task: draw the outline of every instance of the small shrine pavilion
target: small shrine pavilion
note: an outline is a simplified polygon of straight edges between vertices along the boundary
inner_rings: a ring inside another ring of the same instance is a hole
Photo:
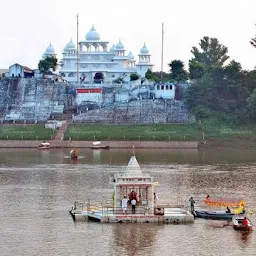
[[[148,214],[154,214],[154,197],[155,187],[156,183],[154,183],[154,178],[147,174],[143,174],[141,169],[135,156],[135,152],[133,147],[133,155],[132,155],[124,173],[125,174],[115,174],[113,179],[114,191],[114,198],[113,196],[114,204],[114,209],[121,209],[121,200],[125,197],[129,200],[128,203],[134,198],[137,202],[136,206],[137,212],[143,213],[146,208]],[[128,208],[128,214],[130,211],[128,206]]]

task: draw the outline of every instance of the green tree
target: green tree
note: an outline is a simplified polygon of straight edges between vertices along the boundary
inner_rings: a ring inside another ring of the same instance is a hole
[[[199,47],[201,48],[193,47],[192,48],[191,52],[193,55],[192,59],[189,62],[189,66],[190,78],[192,79],[196,79],[202,77],[203,74],[209,71],[209,69],[216,67],[223,67],[224,63],[229,59],[228,53],[228,49],[225,45],[220,44],[217,38],[210,38],[205,36],[200,40]]]
[[[191,61],[190,59],[189,64],[189,75],[190,79],[197,79],[203,76],[204,72],[204,69],[203,64],[200,63],[196,61]]]
[[[229,59],[229,58],[228,54],[227,56],[228,48],[219,43],[219,42],[217,38],[210,38],[205,36],[200,41],[199,45],[201,49],[200,50],[196,47],[192,48],[191,52],[194,56],[191,61],[196,61],[204,65],[204,67],[217,66],[223,66],[225,62]]]
[[[254,119],[256,118],[256,89],[254,89],[251,95],[247,98],[248,108],[250,116]]]
[[[163,77],[162,81],[165,82],[171,81],[170,80],[170,74],[165,72],[156,72],[152,72],[155,80],[156,82],[160,82],[161,80],[161,73],[162,73],[162,77]]]
[[[170,67],[170,73],[171,79],[178,82],[185,81],[188,79],[188,74],[186,70],[184,68],[184,63],[180,60],[173,60],[172,62],[167,65]]]
[[[134,81],[139,79],[139,75],[136,73],[131,73],[130,76],[130,81]]]
[[[57,66],[58,60],[53,56],[48,56],[50,57],[46,57],[46,58],[39,61],[38,67],[41,72],[44,73],[48,72],[50,68],[52,68],[54,72],[55,71]]]
[[[154,77],[153,73],[149,68],[145,74],[145,78],[149,80],[155,80]]]

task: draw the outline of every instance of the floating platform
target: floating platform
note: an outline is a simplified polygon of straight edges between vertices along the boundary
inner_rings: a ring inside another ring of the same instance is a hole
[[[134,214],[129,213],[125,214],[119,213],[112,208],[97,207],[93,206],[89,210],[83,209],[84,210],[72,209],[70,213],[74,221],[92,221],[104,223],[155,223],[178,224],[185,224],[194,222],[194,217],[186,208],[178,207],[158,208],[159,212],[156,212],[156,214],[151,214],[146,211],[142,212],[141,210]]]
[[[190,211],[181,203],[177,203],[175,204],[173,200],[167,203],[160,203],[159,199],[156,193],[156,186],[159,184],[148,174],[143,174],[135,156],[135,150],[133,146],[133,154],[126,168],[125,172],[121,173],[116,173],[110,177],[110,182],[114,187],[112,195],[108,200],[97,203],[91,204],[91,200],[89,199],[87,204],[79,201],[75,201],[74,205],[70,211],[70,213],[74,221],[81,220],[90,220],[105,223],[168,223],[179,224],[194,223],[194,217]],[[134,208],[135,206],[135,213],[133,212]]]

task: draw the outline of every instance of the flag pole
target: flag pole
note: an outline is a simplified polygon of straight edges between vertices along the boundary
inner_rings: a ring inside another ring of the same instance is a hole
[[[162,42],[161,57],[161,83],[163,79],[163,48],[164,34],[164,25],[162,21]]]
[[[79,37],[78,31],[79,23],[79,15],[77,14],[76,18],[77,16],[77,84],[78,86],[80,81],[79,80],[79,43],[78,45]]]

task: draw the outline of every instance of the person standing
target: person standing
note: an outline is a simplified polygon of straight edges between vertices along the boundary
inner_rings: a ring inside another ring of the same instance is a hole
[[[136,209],[136,205],[137,201],[134,199],[131,200],[132,210],[132,214],[135,214]]]
[[[159,198],[155,192],[154,193],[154,205],[156,205],[159,200]]]
[[[194,211],[194,206],[195,202],[192,196],[189,200],[190,201],[191,213],[195,212]]]
[[[125,195],[124,198],[122,200],[122,208],[123,214],[127,214],[127,206],[128,200]]]

